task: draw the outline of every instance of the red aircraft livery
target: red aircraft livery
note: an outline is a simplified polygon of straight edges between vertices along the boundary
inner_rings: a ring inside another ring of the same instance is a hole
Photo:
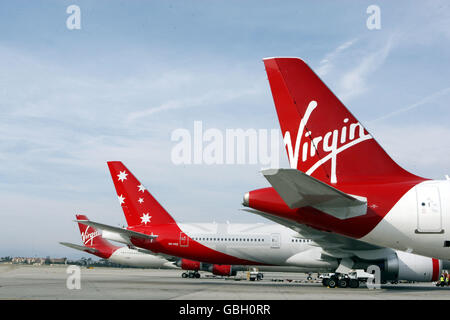
[[[151,235],[155,235],[155,239],[148,239],[131,237],[131,241],[136,247],[146,248],[156,253],[164,253],[193,260],[216,264],[251,265],[260,265],[262,263],[238,258],[212,249],[199,243],[191,238],[183,232],[175,221],[170,215],[146,189],[125,166],[122,162],[116,161],[111,161],[108,165],[121,206],[128,224],[128,230]]]
[[[389,247],[434,257],[450,258],[450,253],[442,248],[445,241],[444,225],[450,223],[446,216],[450,192],[450,181],[432,181],[409,173],[394,162],[367,131],[309,67],[305,62],[297,58],[269,58],[264,61],[291,169],[267,170],[262,172],[272,186],[247,193],[244,198],[244,205],[272,215],[297,225],[311,226],[315,229],[339,234],[366,241],[372,244]],[[424,240],[432,242],[427,245]]]
[[[382,266],[382,279],[398,280],[430,281],[442,269],[443,263],[437,260],[400,252],[387,248],[382,248],[339,236],[332,236],[308,232],[315,241],[305,238],[298,230],[278,224],[239,224],[177,223],[149,192],[121,162],[107,162],[115,186],[118,198],[128,224],[128,228],[119,228],[83,219],[76,221],[101,230],[103,238],[124,243],[161,257],[171,258],[178,257],[177,265],[186,270],[196,270],[192,275],[199,276],[198,270],[209,271],[217,275],[231,276],[240,270],[246,270],[245,265],[254,265],[261,271],[268,270],[289,271],[293,272],[319,270],[323,272],[336,271],[340,273],[356,265],[362,268],[370,263]],[[360,200],[350,198],[351,204],[355,206],[356,210],[350,210],[349,214],[359,213]],[[85,236],[85,241],[90,241],[91,236]],[[337,250],[342,243],[346,246],[340,248],[343,252]],[[339,210],[331,214],[341,214]],[[351,253],[352,259],[348,258]]]

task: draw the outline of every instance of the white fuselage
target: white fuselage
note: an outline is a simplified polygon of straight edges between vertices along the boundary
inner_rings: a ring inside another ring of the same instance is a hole
[[[426,181],[417,185],[411,189],[400,199],[375,228],[360,240],[377,245],[393,248],[400,250],[425,256],[447,260],[450,259],[450,243],[445,242],[450,240],[450,181]]]
[[[180,229],[193,240],[205,246],[218,252],[246,260],[261,263],[261,265],[292,267],[303,268],[297,270],[308,271],[315,271],[322,270],[326,271],[333,270],[338,266],[337,259],[323,259],[322,254],[322,249],[311,240],[303,237],[295,231],[280,225],[274,224],[244,224],[193,223],[189,224],[179,224]]]
[[[137,250],[131,249],[127,247],[123,247],[118,249],[110,256],[108,260],[113,263],[116,263],[122,265],[135,266],[133,267],[151,268],[176,269],[177,266],[165,259],[154,255],[141,252]]]

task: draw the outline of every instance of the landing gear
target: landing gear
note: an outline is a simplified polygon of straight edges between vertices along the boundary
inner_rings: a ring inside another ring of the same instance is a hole
[[[349,283],[350,288],[358,288],[359,286],[359,280],[355,279],[351,279],[350,278]]]
[[[338,287],[341,288],[347,288],[349,285],[349,279],[345,278],[342,278],[338,280]]]
[[[191,272],[193,271],[188,271],[190,272],[183,272],[182,274],[182,278],[200,278],[201,276],[199,272],[197,271]]]
[[[335,288],[337,286],[338,278],[334,276],[330,278],[328,282],[328,287],[331,288]]]
[[[330,273],[332,274],[327,274],[320,276],[322,279],[322,285],[326,287],[333,288],[337,287],[340,288],[358,288],[362,279],[360,279],[351,274],[350,275],[346,274]]]

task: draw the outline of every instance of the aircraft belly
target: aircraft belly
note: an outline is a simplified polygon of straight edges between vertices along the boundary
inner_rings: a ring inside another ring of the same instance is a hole
[[[109,259],[110,262],[124,265],[140,267],[151,267],[155,268],[160,267],[163,265],[164,260],[154,256],[150,255],[136,254],[137,255],[118,254],[114,252]]]

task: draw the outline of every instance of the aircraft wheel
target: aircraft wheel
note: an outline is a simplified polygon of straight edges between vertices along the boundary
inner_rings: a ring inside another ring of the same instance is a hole
[[[328,287],[328,285],[329,279],[325,278],[322,280],[322,285],[326,287]]]
[[[188,276],[189,275],[185,272],[183,273],[182,274],[182,278],[187,278]]]
[[[201,277],[200,273],[196,272],[195,274],[195,278],[200,278]]]
[[[348,284],[348,280],[346,279],[341,279],[339,280],[338,281],[338,287],[341,288],[347,288],[349,283]]]
[[[358,288],[359,286],[359,280],[355,279],[350,279],[349,284],[350,287],[353,288]]]
[[[189,278],[194,278],[194,273],[190,272],[192,273],[189,273]]]
[[[334,277],[333,277],[329,279],[328,283],[328,287],[333,288],[335,288],[337,284],[336,278]]]

